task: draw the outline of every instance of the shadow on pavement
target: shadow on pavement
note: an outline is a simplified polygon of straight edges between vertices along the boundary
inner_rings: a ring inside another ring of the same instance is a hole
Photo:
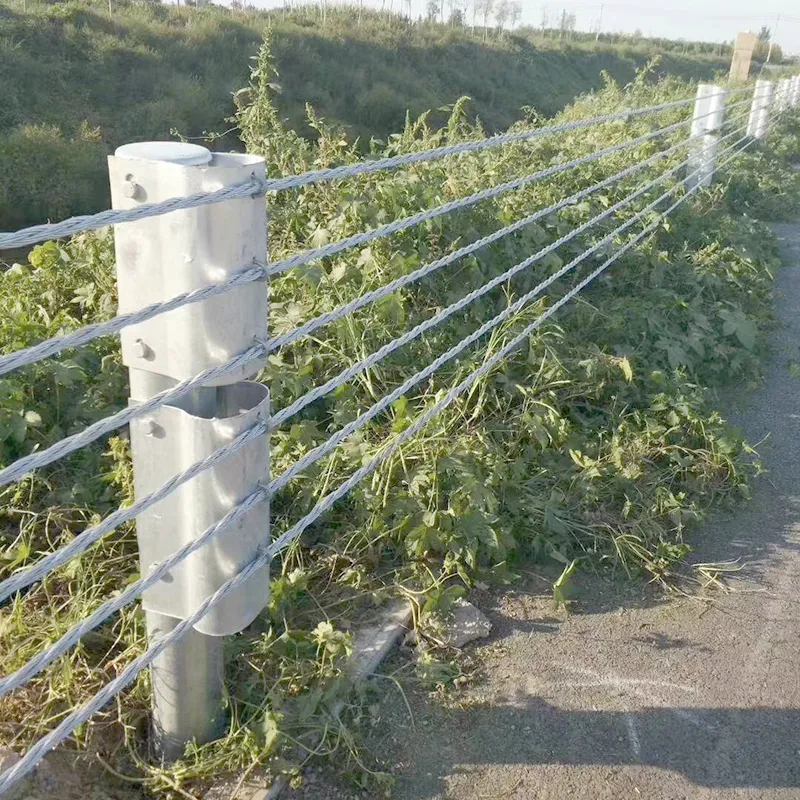
[[[800,710],[763,708],[648,708],[632,711],[563,710],[537,698],[525,697],[523,703],[471,709],[453,713],[449,729],[461,731],[458,738],[440,751],[439,775],[459,775],[470,771],[468,765],[601,765],[610,766],[641,765],[679,772],[697,785],[712,788],[800,788],[800,760],[798,753]],[[430,775],[424,786],[432,794],[445,794],[441,778]],[[712,754],[725,750],[724,770],[717,770],[719,762]],[[454,757],[447,760],[448,750]]]

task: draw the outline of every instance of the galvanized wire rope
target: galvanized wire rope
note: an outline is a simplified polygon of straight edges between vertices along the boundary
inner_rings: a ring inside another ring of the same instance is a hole
[[[19,459],[0,471],[0,486],[14,482],[34,470],[51,463],[89,444],[123,426],[138,417],[149,413],[166,404],[171,403],[190,392],[231,374],[263,357],[265,353],[264,344],[258,343],[240,354],[217,366],[209,368],[190,379],[184,381],[136,405],[124,409],[89,426],[80,432],[67,437],[50,447]]]
[[[253,178],[235,185],[212,191],[206,191],[153,203],[143,204],[131,209],[112,209],[90,215],[77,216],[57,223],[50,223],[29,227],[16,232],[0,233],[0,250],[21,247],[48,240],[61,238],[111,225],[136,221],[177,211],[236,199],[264,195],[265,185],[261,179]]]
[[[441,258],[372,292],[366,293],[348,304],[311,320],[298,328],[260,344],[226,363],[206,371],[197,376],[153,397],[141,405],[125,409],[110,417],[95,423],[79,433],[72,435],[44,450],[26,456],[0,471],[0,486],[16,481],[32,470],[42,467],[90,443],[127,423],[135,417],[181,397],[195,388],[230,373],[275,349],[297,339],[338,318],[380,298],[387,296],[400,288],[479,248],[516,229],[508,225],[501,234],[497,232]]]
[[[294,176],[263,181],[255,177],[236,185],[213,191],[200,192],[190,195],[142,205],[127,210],[113,209],[90,215],[77,216],[61,222],[36,225],[14,232],[0,233],[0,249],[11,249],[117,224],[136,221],[177,211],[239,198],[258,196],[271,191],[280,191],[326,180],[340,179],[377,171],[392,169],[420,162],[433,160],[452,155],[474,151],[618,120],[625,120],[642,115],[679,107],[693,103],[694,98],[672,102],[529,130],[495,136],[480,140],[455,144],[419,152],[304,173]],[[724,93],[731,94],[750,90],[740,89]]]
[[[590,227],[631,202],[647,190],[684,165],[685,161],[677,167],[666,172],[644,187],[615,204],[555,241],[538,252],[512,267],[401,336],[385,345],[368,357],[352,365],[320,386],[308,392],[271,417],[271,429],[276,428],[308,405],[320,399],[428,330],[438,325],[446,319],[489,291],[572,239]],[[684,143],[680,143],[614,175],[599,183],[573,194],[561,201],[503,228],[486,238],[494,241],[498,236],[507,234],[570,205],[646,166],[682,147]],[[743,129],[739,129],[719,140],[724,141]]]
[[[494,136],[486,139],[449,145],[424,151],[307,172],[299,175],[267,180],[266,191],[283,191],[318,182],[343,179],[369,173],[402,167],[421,162],[430,161],[448,156],[481,150],[506,144],[525,141],[542,136],[567,132],[610,122],[630,119],[646,114],[682,107],[695,102],[695,97],[638,109],[628,109],[620,112],[528,130]],[[707,96],[729,95],[752,91],[748,87]]]
[[[441,410],[467,389],[480,377],[486,374],[498,364],[514,349],[528,339],[529,335],[560,308],[576,295],[643,237],[657,228],[672,211],[698,190],[699,184],[690,189],[666,210],[659,213],[658,219],[647,225],[643,231],[631,240],[551,306],[480,367],[447,393],[443,399],[437,402],[410,426],[399,434],[388,446],[355,472],[342,484],[318,502],[312,510],[280,536],[266,549],[264,556],[267,560],[273,557],[288,544],[298,538],[307,527],[312,524],[339,499],[349,492],[356,484],[383,463],[407,440],[416,434]],[[660,202],[704,170],[702,166],[688,175],[656,200],[655,204]],[[716,166],[720,169],[743,152],[755,140],[751,139],[730,156]],[[718,155],[733,150],[749,137],[745,136]],[[257,558],[251,565],[253,571],[262,567]],[[225,594],[223,585],[217,593]]]
[[[43,757],[135,679],[138,674],[153,662],[164,649],[182,637],[217,604],[264,566],[287,544],[294,540],[340,498],[392,456],[404,442],[414,436],[441,411],[502,361],[546,320],[567,303],[645,236],[656,229],[663,219],[696,191],[698,187],[693,187],[627,243],[532,322],[501,349],[452,389],[367,463],[352,474],[350,478],[318,502],[313,509],[279,537],[235,576],[227,581],[167,634],[156,638],[146,652],[137,657],[115,678],[81,707],[72,711],[54,730],[40,739],[20,761],[0,775],[0,795],[35,767]],[[260,487],[221,520],[219,526],[232,524],[231,518],[239,519],[267,497],[267,491]],[[688,177],[660,197],[663,199],[688,181]],[[751,144],[751,140],[739,152]]]
[[[213,466],[236,452],[249,442],[283,422],[291,413],[323,396],[361,371],[372,366],[393,351],[523,269],[630,203],[684,166],[684,161],[543,249],[392,342],[302,398],[266,423],[258,423],[209,457],[195,464],[153,493],[140,499],[129,508],[119,510],[98,525],[86,530],[66,547],[48,556],[33,567],[0,583],[0,602],[85,551],[119,525],[136,517],[200,472]],[[127,603],[117,599],[106,604],[91,616],[92,624],[85,621],[77,625],[53,647],[34,658],[18,671],[0,681],[0,696],[20,686],[54,659],[64,653],[83,635]],[[269,495],[274,494],[300,472],[335,448],[340,441],[360,427],[441,365],[442,361],[423,370],[357,420],[304,458],[269,486]],[[458,344],[446,360],[452,358],[490,329],[509,317],[533,298],[632,224],[651,208],[652,204],[546,280],[472,335]],[[129,587],[124,596],[132,599],[158,580],[172,566],[199,547],[214,534],[206,532],[199,539],[184,548],[157,569],[158,577],[154,578],[152,572]]]
[[[473,194],[377,227],[313,249],[307,250],[269,264],[269,275],[274,276],[316,260],[331,256],[349,249],[405,230],[422,223],[471,206],[483,201],[523,187],[531,183],[549,178],[576,167],[599,160],[605,156],[622,151],[683,128],[717,112],[710,112],[699,117],[682,121],[646,134],[565,162],[560,163]],[[686,144],[705,135],[699,134],[683,142]],[[750,102],[742,101],[727,108],[731,108]]]
[[[423,278],[443,267],[463,257],[472,253],[533,221],[541,216],[533,215],[524,221],[518,221],[441,257],[376,289],[360,295],[344,305],[326,312],[287,332],[269,338],[265,343],[267,352],[271,352],[307,336],[314,331],[391,294],[402,288]],[[686,140],[675,147],[683,146],[691,140]],[[547,213],[553,213],[550,208]]]
[[[416,385],[439,369],[443,364],[452,359],[492,329],[512,316],[551,285],[604,246],[612,242],[615,237],[651,211],[664,199],[689,180],[691,176],[701,170],[696,170],[628,220],[555,272],[494,317],[481,326],[375,403],[368,409],[338,431],[323,443],[311,449],[294,464],[269,484],[270,493],[274,494],[309,467],[336,449],[341,442],[381,413]],[[647,190],[682,167],[683,163],[665,173],[639,193]],[[726,152],[740,143],[742,139],[721,152]],[[370,362],[371,356],[365,361]]]
[[[284,260],[242,271],[223,282],[182,294],[131,313],[120,315],[109,321],[86,326],[70,334],[54,337],[38,344],[0,357],[0,376],[53,355],[63,350],[82,346],[99,337],[116,333],[131,325],[140,323],[184,305],[200,302],[223,293],[232,288],[263,278],[267,273],[271,276],[320,258],[326,257],[366,242],[395,233],[422,222],[474,204],[533,182],[629,148],[689,125],[696,120],[685,120],[614,146],[602,149],[577,159],[552,166],[521,178],[388,224],[362,234],[358,234],[316,249],[302,252]],[[742,101],[727,107],[729,109],[750,101]],[[697,137],[692,137],[680,146],[687,144]]]
[[[535,254],[471,293],[370,356],[306,395],[274,417],[269,423],[259,423],[241,434],[230,443],[173,478],[156,491],[138,500],[130,507],[118,510],[101,523],[86,530],[66,547],[46,557],[32,567],[0,583],[0,603],[15,592],[24,588],[88,549],[118,526],[135,518],[202,471],[208,469],[237,452],[246,444],[281,423],[292,414],[381,360],[388,354],[442,321],[477,298],[628,204],[684,166],[684,161]],[[89,618],[76,626],[48,650],[40,654],[19,670],[0,681],[0,696],[17,688],[53,660],[65,652],[83,635],[127,603],[118,598],[105,604]],[[132,599],[159,580],[166,571],[199,547],[215,533],[206,532],[158,567],[145,578],[140,579],[127,589],[123,597]],[[524,297],[504,313],[507,317],[532,298],[639,218],[638,214],[624,226],[613,232]],[[303,469],[333,449],[352,430],[343,430],[336,440],[329,440],[326,452],[311,451],[308,458],[269,486],[271,495]],[[607,182],[619,179],[653,160],[654,156],[609,178]],[[576,202],[584,190],[562,201],[567,205]],[[378,413],[397,397],[391,396],[370,417]],[[459,344],[459,352],[472,342],[465,340]],[[411,387],[405,384],[398,392],[402,394]],[[417,383],[426,376],[421,373],[412,383]],[[473,336],[477,338],[486,331],[482,329]],[[661,152],[655,156],[668,155],[670,150]],[[489,323],[489,327],[499,324],[499,320]],[[600,188],[606,181],[591,188]],[[368,420],[362,420],[358,428]]]
[[[116,511],[100,524],[86,530],[66,547],[49,555],[32,567],[9,578],[0,584],[0,602],[83,552],[118,526],[142,513],[188,479],[222,459],[217,456],[213,461],[207,460],[194,465],[152,494],[140,499],[133,506]],[[509,273],[516,272],[550,252],[593,224],[622,207],[680,168],[682,164],[667,172],[638,191],[551,245],[490,283],[460,303],[465,304],[509,277]],[[357,371],[368,368],[382,359],[385,355],[421,333],[420,325],[407,334],[356,365]],[[303,407],[329,391],[327,384],[311,392],[311,397],[300,398]],[[427,322],[422,330],[432,327],[457,310],[451,307]],[[271,420],[269,427],[275,427],[285,420],[298,404],[294,404]],[[239,449],[234,444],[226,446],[226,457]],[[250,430],[266,430],[265,424],[261,424]],[[345,382],[340,375],[335,385]],[[566,199],[565,203],[574,202],[576,197]]]
[[[162,500],[178,488],[204,471],[214,467],[240,450],[250,442],[268,432],[268,422],[260,422],[243,431],[230,442],[171,478],[156,490],[140,498],[129,506],[117,510],[96,525],[88,528],[63,547],[49,554],[31,566],[14,574],[0,582],[0,603],[16,592],[37,581],[85,551],[120,525],[132,520]]]
[[[118,333],[126,327],[144,322],[164,313],[223,294],[236,287],[260,280],[267,276],[267,269],[265,265],[260,265],[235,273],[224,281],[178,295],[168,300],[154,303],[136,311],[119,315],[108,321],[87,325],[72,333],[54,337],[32,346],[0,357],[0,376],[22,367],[52,356],[64,350],[80,347],[100,337]]]
[[[184,634],[216,604],[270,560],[283,546],[296,537],[336,501],[393,454],[401,444],[416,433],[457,396],[490,370],[547,318],[584,288],[612,263],[644,236],[656,228],[662,219],[695,191],[696,186],[659,216],[658,220],[649,226],[538,318],[512,341],[446,395],[370,462],[355,473],[343,484],[320,501],[311,511],[233,578],[228,581],[198,607],[188,619],[184,620],[169,634],[158,639],[148,651],[141,656],[82,708],[75,711],[53,732],[39,741],[19,763],[0,776],[0,793],[4,792],[13,782],[33,768],[46,752],[54,746],[125,686],[165,648]],[[238,519],[265,499],[270,493],[268,489],[258,489],[245,499],[241,505],[231,511],[217,526],[233,524],[229,517],[238,514]],[[63,729],[71,717],[73,722],[70,728],[52,743],[48,741]],[[674,191],[677,185],[659,198],[658,203]],[[628,226],[623,226],[615,231],[613,236]],[[215,525],[202,535],[215,530]],[[261,354],[263,349],[251,348]],[[687,182],[690,175],[677,186]],[[86,715],[75,720],[75,715]],[[179,555],[174,553],[168,561]],[[733,149],[738,143],[722,152]],[[728,162],[730,157],[717,168]],[[138,664],[138,669],[130,670]]]
[[[383,463],[406,441],[417,433],[440,411],[484,375],[488,373],[514,349],[528,339],[529,335],[558,310],[576,295],[647,234],[655,230],[672,211],[698,190],[699,186],[694,186],[664,211],[658,214],[658,219],[649,224],[639,233],[526,327],[499,351],[439,400],[410,426],[398,435],[388,446],[350,476],[350,478],[318,502],[312,510],[280,536],[273,541],[263,555],[269,560],[288,544],[298,538],[307,527],[312,524],[339,499],[349,492],[356,484]],[[703,171],[700,167],[662,195],[655,203],[660,202],[693,177]],[[720,169],[753,143],[752,138],[724,161],[718,164],[716,169]],[[262,563],[257,559],[249,566],[254,571],[261,567]],[[748,137],[743,138],[722,152],[727,152],[734,149]],[[219,591],[224,594],[224,585]]]

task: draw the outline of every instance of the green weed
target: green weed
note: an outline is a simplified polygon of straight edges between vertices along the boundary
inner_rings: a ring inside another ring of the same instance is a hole
[[[80,731],[71,744],[122,773],[138,775],[155,797],[197,793],[210,780],[262,770],[295,776],[305,759],[335,755],[336,764],[358,784],[384,781],[361,756],[357,732],[367,704],[351,691],[345,672],[353,628],[395,594],[414,598],[421,626],[477,581],[507,584],[521,560],[554,560],[567,567],[553,593],[563,603],[583,564],[633,578],[666,580],[691,546],[684,533],[711,509],[747,498],[753,453],[718,413],[715,389],[735,381],[758,381],[765,356],[764,331],[771,323],[772,275],[778,264],[774,238],[752,215],[768,208],[769,188],[780,183],[786,214],[798,212],[800,179],[786,168],[797,123],[789,120],[766,146],[721,172],[714,187],[687,202],[645,242],[633,249],[600,280],[332,509],[274,564],[270,605],[249,630],[230,639],[228,650],[228,733],[221,741],[187,750],[184,760],[168,768],[148,766],[144,742],[148,675]],[[678,120],[677,112],[624,122],[339,183],[309,186],[269,199],[272,258],[353,233]],[[278,409],[640,186],[644,172],[621,182],[271,356],[263,374]],[[285,274],[272,283],[271,329],[276,333],[331,308],[663,148],[671,139],[646,144],[345,254]],[[6,489],[2,496],[2,575],[79,534],[91,520],[132,497],[127,442],[120,436]],[[7,351],[114,313],[113,251],[108,233],[40,247],[0,279],[0,328]],[[107,340],[3,379],[0,463],[5,463],[125,404],[126,388],[115,340]],[[605,222],[302,413],[271,438],[275,475],[571,257],[619,224],[619,218]],[[10,672],[136,575],[134,532],[127,526],[0,610],[0,670]],[[394,405],[274,499],[272,517],[277,533],[296,519],[591,269],[597,261],[560,280],[549,293]],[[1,742],[21,749],[113,676],[145,645],[142,615],[131,607],[0,705]],[[355,161],[362,155],[337,127],[308,112],[314,144],[285,128],[273,101],[276,77],[269,42],[253,66],[252,83],[235,119],[247,149],[264,155],[271,175]],[[692,95],[692,86],[672,77],[657,82],[648,70],[626,87],[609,80],[604,89],[578,100],[560,120]],[[483,136],[458,102],[441,128],[422,114],[369,152],[386,156]],[[459,677],[447,656],[428,652],[416,665],[420,680],[434,688]],[[659,171],[678,163],[678,154],[657,164]]]

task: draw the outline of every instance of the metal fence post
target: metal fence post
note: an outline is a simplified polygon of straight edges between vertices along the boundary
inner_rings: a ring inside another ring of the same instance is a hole
[[[748,124],[747,135],[754,138],[763,139],[766,133],[773,96],[773,82],[765,80],[757,80],[755,86]]]
[[[790,106],[791,100],[791,79],[787,78],[783,78],[778,81],[775,94],[775,108],[778,113],[785,111]]]
[[[727,92],[720,87],[712,84],[698,84],[690,135],[692,139],[686,171],[692,176],[687,182],[687,188],[711,186],[715,168],[719,137],[718,132],[724,120]]]
[[[266,261],[266,209],[263,195],[197,207],[114,226],[120,313],[128,311],[224,280],[233,273]],[[174,310],[122,331],[122,362],[129,368],[131,405],[142,401],[244,351],[267,332],[267,282],[256,282],[236,287],[223,294]],[[230,595],[178,642],[165,649],[151,666],[155,752],[169,761],[181,756],[188,741],[208,742],[223,732],[223,636],[239,631],[252,621],[268,599],[269,579],[267,567]],[[269,414],[269,395],[265,386],[245,380],[260,368],[254,362],[130,424],[136,497],[144,496],[181,471],[211,454]],[[267,434],[255,438],[236,453],[200,473],[136,519],[141,575],[219,520],[269,475]],[[153,142],[123,146],[109,159],[112,205],[116,210],[222,188],[264,175],[264,159],[240,154],[213,154],[203,147],[175,142]],[[261,503],[239,523],[202,546],[142,596],[150,638],[167,633],[224,582],[250,561],[269,536],[269,504]]]
[[[791,105],[795,107],[800,104],[800,75],[795,75],[791,80]]]
[[[775,84],[773,100],[772,106],[774,111],[779,114],[783,110],[784,104],[784,88],[785,86],[784,79],[778,79]]]

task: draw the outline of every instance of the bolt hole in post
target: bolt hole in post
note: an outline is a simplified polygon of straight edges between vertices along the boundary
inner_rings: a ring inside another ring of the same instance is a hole
[[[120,312],[127,312],[218,281],[266,259],[266,210],[264,196],[234,199],[115,226]],[[236,590],[176,643],[166,648],[151,665],[153,752],[165,761],[180,758],[189,742],[205,744],[224,732],[223,693],[223,637],[243,630],[265,606],[269,589],[268,567]],[[129,368],[131,405],[135,405],[242,352],[267,335],[267,283],[259,282],[180,308],[121,332],[123,363]],[[144,496],[190,465],[209,456],[249,428],[269,418],[269,395],[265,386],[247,380],[261,365],[254,362],[130,424],[136,497]],[[205,470],[136,519],[142,575],[217,521],[270,476],[267,433]],[[126,209],[236,184],[253,177],[264,179],[264,159],[238,154],[214,154],[200,146],[174,142],[153,142],[122,146],[109,160],[113,207]],[[143,594],[149,639],[169,633],[227,580],[242,569],[269,538],[269,509],[266,501],[250,511],[238,524],[206,543]]]

